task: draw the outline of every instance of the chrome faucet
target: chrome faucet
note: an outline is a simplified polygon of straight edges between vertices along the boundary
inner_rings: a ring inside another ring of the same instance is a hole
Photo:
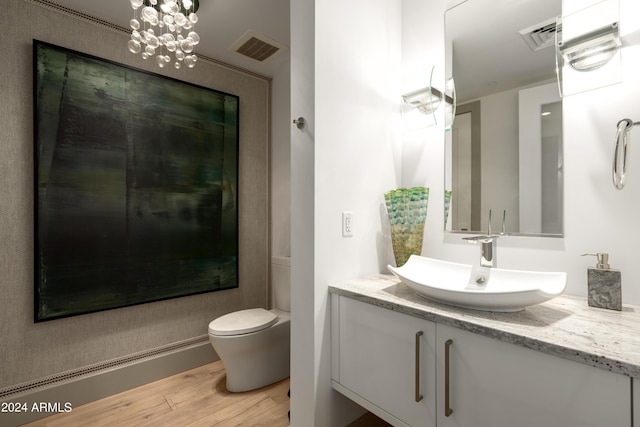
[[[482,235],[463,238],[471,244],[475,244],[479,242],[482,244],[481,248],[480,267],[484,267],[493,268],[497,267],[496,252],[496,240],[501,235],[496,235],[492,234],[491,221],[492,211],[489,209],[489,215],[487,231],[487,235]],[[503,213],[503,226],[502,228],[504,234],[505,228],[504,222],[505,218],[505,213]]]

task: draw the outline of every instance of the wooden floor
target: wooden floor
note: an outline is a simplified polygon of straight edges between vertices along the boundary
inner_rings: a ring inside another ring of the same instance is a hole
[[[24,425],[30,427],[120,426],[125,427],[159,426],[202,427],[214,426],[219,427],[275,427],[288,426],[289,396],[289,379],[255,390],[243,393],[231,393],[226,390],[226,376],[222,362],[219,361],[74,408],[71,412],[58,414]],[[352,423],[349,427],[389,427],[391,426],[368,412],[361,418]]]
[[[267,426],[271,427],[288,426],[289,399],[287,395],[289,388],[289,379],[257,390],[243,393],[229,393],[225,386],[226,376],[221,360],[213,363],[112,396],[74,408],[71,412],[58,414],[27,424],[28,427],[117,426],[172,426],[188,427],[205,426],[227,427],[234,426],[250,427]]]

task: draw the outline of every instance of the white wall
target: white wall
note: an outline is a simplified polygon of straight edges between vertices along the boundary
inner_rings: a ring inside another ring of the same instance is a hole
[[[342,426],[361,412],[332,389],[330,382],[330,338],[328,286],[331,282],[381,271],[389,260],[385,258],[387,241],[383,237],[381,210],[384,192],[397,187],[399,182],[399,101],[398,76],[400,60],[400,0],[356,0],[344,3],[337,0],[307,0],[292,2],[291,16],[292,34],[292,117],[304,116],[310,125],[301,132],[292,125],[292,275],[293,279],[292,340],[292,395],[291,406],[292,426]],[[341,234],[341,211],[352,211],[354,215],[354,237],[343,238]]]
[[[567,293],[586,297],[586,268],[594,264],[593,259],[579,256],[586,252],[609,252],[612,267],[622,270],[623,290],[623,304],[640,304],[640,270],[637,259],[640,230],[637,219],[640,212],[640,161],[635,157],[631,159],[629,180],[625,190],[619,191],[612,186],[611,169],[616,123],[625,116],[640,121],[640,104],[637,100],[640,89],[640,22],[640,3],[634,0],[620,0],[621,16],[620,26],[623,37],[623,83],[563,98],[564,106],[565,211],[564,226],[565,234],[564,239],[507,237],[499,239],[497,252],[499,265],[506,268],[567,271],[569,277]],[[444,235],[443,230],[443,146],[442,129],[434,127],[421,132],[420,136],[412,135],[403,139],[403,159],[402,184],[406,186],[426,184],[432,188],[425,234],[424,255],[465,262],[476,262],[479,256],[478,249],[462,242],[459,235]],[[437,60],[444,67],[443,14],[447,0],[435,0],[423,5],[420,13],[420,26],[416,25],[414,34],[425,43],[420,52],[410,53]],[[640,131],[636,128],[632,133],[632,146],[640,143]],[[565,10],[576,7],[577,0],[571,5],[565,0]]]
[[[271,167],[271,248],[273,255],[291,255],[291,138],[290,131],[291,127],[290,96],[290,61],[283,61],[282,66],[275,72],[272,82],[272,116]]]
[[[300,0],[290,2],[291,46],[291,117],[304,117],[309,123],[301,131],[291,124],[291,254],[292,258],[291,275],[291,398],[290,402],[291,426],[313,425],[317,376],[316,371],[314,266],[314,143],[313,133],[315,127],[314,112],[314,82],[315,0]]]

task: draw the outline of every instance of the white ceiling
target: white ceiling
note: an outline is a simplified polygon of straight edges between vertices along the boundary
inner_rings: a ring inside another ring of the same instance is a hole
[[[230,46],[248,30],[253,30],[274,40],[288,47],[290,43],[289,20],[289,0],[200,0],[200,7],[197,13],[199,20],[195,29],[202,40],[196,49],[196,53],[263,75],[272,77],[288,56],[288,49],[280,55],[264,63],[259,63],[227,50]],[[133,11],[129,0],[53,0],[55,3],[92,16],[124,28],[129,28],[129,21],[133,16]],[[126,40],[121,48],[127,49]]]

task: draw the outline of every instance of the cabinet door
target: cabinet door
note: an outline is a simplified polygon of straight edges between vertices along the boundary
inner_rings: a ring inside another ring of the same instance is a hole
[[[395,425],[420,426],[424,427],[435,426],[435,324],[427,321],[398,313],[346,298],[341,297],[338,301],[339,308],[338,313],[338,330],[333,329],[333,333],[340,335],[332,341],[339,346],[334,356],[338,358],[338,368],[333,370],[334,387],[377,415]]]
[[[438,399],[437,420],[439,427],[528,427],[589,427],[625,427],[631,424],[630,378],[592,367],[442,325],[437,325],[438,379]],[[449,386],[448,395],[451,414],[446,416],[447,382]],[[447,360],[449,365],[448,379],[446,373]],[[448,360],[445,353],[449,341]]]

